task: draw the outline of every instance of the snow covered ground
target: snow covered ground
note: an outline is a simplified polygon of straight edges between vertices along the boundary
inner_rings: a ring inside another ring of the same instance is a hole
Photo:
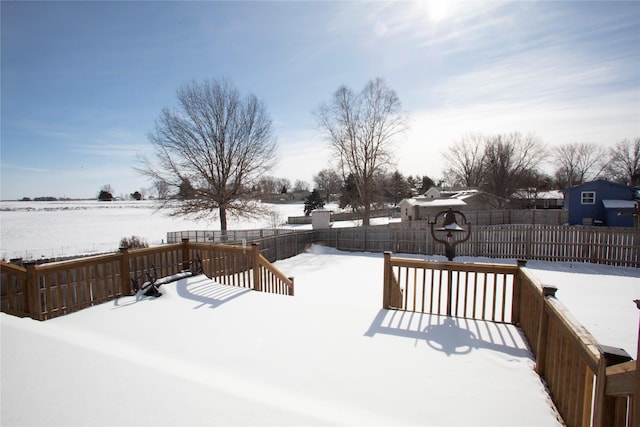
[[[559,426],[520,332],[513,326],[382,310],[382,254],[346,253],[313,245],[309,252],[275,263],[286,275],[295,277],[296,297],[287,297],[225,287],[200,276],[162,286],[163,296],[158,299],[127,297],[43,323],[0,314],[1,342],[1,425],[258,425],[508,425]],[[635,358],[639,312],[631,300],[640,298],[640,269],[578,264],[529,261],[528,268],[544,283],[558,286],[558,298],[604,344],[622,347]],[[150,207],[84,208],[74,203],[66,209],[1,212],[2,251],[11,251],[17,240],[49,247],[64,245],[79,252],[83,236],[92,236],[94,245],[117,245],[121,237],[137,234],[152,240],[172,230],[210,228],[150,214]],[[283,205],[279,209],[295,211],[286,215],[298,215],[302,205]],[[102,220],[103,226],[90,228]],[[58,235],[58,227],[68,232]]]

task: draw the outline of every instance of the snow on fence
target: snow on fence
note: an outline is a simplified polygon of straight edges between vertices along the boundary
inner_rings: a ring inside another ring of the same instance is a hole
[[[553,401],[567,426],[609,426],[632,427],[640,425],[640,365],[637,359],[640,352],[640,337],[635,361],[623,351],[600,345],[587,330],[574,319],[568,311],[555,297],[556,288],[541,285],[527,271],[525,261],[519,261],[517,266],[468,263],[439,262],[402,258],[392,258],[390,251],[384,255],[383,296],[383,308],[472,319],[514,323],[521,328],[536,360],[536,370],[547,384]]]
[[[294,289],[293,279],[285,276],[260,254],[259,245],[244,247],[191,243],[185,240],[181,243],[134,250],[122,249],[119,253],[48,264],[25,263],[25,268],[5,263],[0,263],[1,311],[10,314],[42,320],[49,319],[124,296],[133,295],[131,279],[135,279],[154,269],[159,277],[166,277],[189,268],[192,259],[198,257],[201,261],[206,275],[222,284],[252,288],[257,291],[293,295]]]
[[[502,226],[472,226],[470,239],[456,246],[456,256],[465,256],[497,258],[533,259],[551,261],[586,262],[631,267],[640,267],[640,230],[623,228],[551,226],[547,225],[506,225]],[[390,251],[397,253],[432,255],[445,253],[443,244],[435,242],[429,230],[390,226],[370,226],[368,227],[337,228],[314,230],[314,241],[341,250],[379,252]]]

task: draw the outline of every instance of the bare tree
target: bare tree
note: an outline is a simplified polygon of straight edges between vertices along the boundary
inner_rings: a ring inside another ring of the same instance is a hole
[[[572,143],[554,147],[551,150],[552,161],[556,167],[556,178],[560,187],[570,187],[587,182],[595,178],[600,174],[602,167],[602,162],[605,152],[601,147],[593,143]]]
[[[373,201],[375,189],[375,177],[378,172],[383,171],[392,164],[391,145],[395,137],[405,129],[405,119],[400,111],[401,105],[397,94],[387,86],[383,79],[378,78],[367,83],[361,92],[357,93],[342,85],[334,94],[329,102],[321,104],[316,112],[317,121],[320,129],[347,173],[353,176],[356,189],[363,206],[363,225],[369,225],[371,205]]]
[[[184,85],[177,90],[178,106],[176,110],[163,109],[149,138],[155,149],[157,163],[145,160],[137,170],[168,189],[171,197],[180,199],[181,203],[174,205],[173,215],[187,215],[201,218],[219,215],[222,230],[227,230],[227,213],[239,216],[254,216],[265,213],[258,203],[250,198],[251,190],[261,176],[271,168],[275,157],[276,143],[273,135],[272,120],[263,103],[253,94],[243,97],[228,80],[213,80],[200,83],[193,82]]]
[[[448,147],[447,151],[442,154],[448,169],[446,173],[449,177],[463,185],[469,187],[479,187],[482,183],[485,173],[484,154],[486,139],[480,133],[473,133],[464,137],[452,145]]]
[[[313,177],[313,180],[317,189],[324,194],[327,201],[330,201],[331,194],[336,194],[340,191],[341,181],[340,177],[336,171],[332,169],[322,169],[317,175]]]
[[[300,192],[309,191],[310,185],[307,181],[301,180],[297,180],[294,182],[293,191],[296,192]]]
[[[153,182],[153,188],[155,189],[157,193],[157,197],[162,200],[164,200],[168,199],[170,193],[170,189],[169,189],[167,184],[163,181],[157,180]]]
[[[524,136],[518,133],[496,135],[487,139],[484,151],[484,165],[486,172],[483,182],[482,188],[492,194],[508,199],[521,187],[531,185],[531,178],[539,165],[546,158],[546,151],[544,143],[538,138],[531,134]]]
[[[270,195],[278,193],[280,189],[277,184],[277,179],[272,176],[264,176],[259,179],[257,186],[259,189],[261,194],[266,195]]]
[[[627,139],[618,142],[615,146],[610,149],[610,159],[606,169],[607,175],[614,181],[632,186],[640,186],[640,138],[636,138],[633,142]]]
[[[291,189],[292,188],[291,181],[287,178],[277,178],[276,181],[277,189],[277,193],[284,194],[288,193]]]

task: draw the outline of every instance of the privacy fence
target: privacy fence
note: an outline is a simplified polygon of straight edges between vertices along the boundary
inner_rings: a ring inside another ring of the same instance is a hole
[[[472,226],[470,239],[456,246],[456,256],[465,256],[556,261],[587,262],[632,267],[640,267],[640,230],[621,228],[556,226],[541,225],[505,225],[501,226]],[[392,252],[399,253],[432,255],[445,253],[444,245],[435,241],[429,230],[390,226],[373,226],[369,227],[335,228],[315,231],[314,241],[346,251]]]
[[[500,225],[515,224],[534,225],[538,224],[547,225],[562,225],[568,223],[568,211],[561,209],[493,209],[495,210],[475,211],[463,211],[468,221],[475,225]],[[400,208],[388,208],[386,209],[372,211],[371,218],[388,217],[400,217]],[[353,212],[347,213],[331,213],[331,221],[335,221],[358,220],[362,218],[361,213]],[[427,213],[427,217],[422,220],[403,222],[402,225],[406,227],[419,228],[427,228],[431,219]],[[311,216],[294,216],[288,218],[287,224],[312,224]]]
[[[264,258],[271,262],[292,257],[299,254],[305,250],[310,244],[314,243],[315,233],[311,230],[304,230],[300,231],[289,229],[258,229],[254,230],[238,230],[222,232],[220,231],[185,231],[171,232],[167,233],[167,243],[177,243],[185,239],[193,243],[220,243],[245,247],[250,246],[252,243],[260,245],[260,252]]]
[[[362,213],[356,212],[344,212],[334,213],[332,212],[330,216],[330,221],[347,221],[362,220]],[[399,208],[386,208],[382,209],[376,209],[370,212],[370,218],[392,217],[396,216],[399,217]],[[289,216],[287,220],[288,225],[312,224],[312,216]]]
[[[516,266],[438,262],[392,257],[388,251],[384,256],[383,297],[383,308],[483,320],[511,323],[520,326],[536,360],[536,371],[546,382],[553,400],[566,425],[570,427],[585,426],[603,427],[607,426],[636,427],[640,424],[640,367],[637,359],[640,352],[640,339],[635,360],[619,349],[599,345],[593,337],[567,310],[555,297],[556,288],[543,286],[527,271],[524,260]],[[635,302],[640,309],[640,301]]]
[[[495,210],[473,211],[463,211],[468,221],[475,226],[496,225],[563,225],[568,223],[568,211],[561,209],[493,209]],[[407,227],[429,229],[429,222],[434,218],[428,216],[422,220],[403,222],[402,225]]]
[[[456,246],[456,255],[461,256],[597,263],[630,267],[640,267],[640,229],[576,226],[524,225],[502,225],[498,226],[472,226],[470,239]],[[430,255],[441,255],[445,253],[443,244],[436,242],[428,229],[423,229],[393,225],[380,226],[336,228],[298,231],[289,229],[245,230],[228,232],[222,240],[217,240],[220,232],[188,231],[168,233],[167,241],[171,243],[187,237],[192,241],[203,242],[224,242],[241,245],[256,242],[260,244],[263,255],[271,262],[297,255],[313,242],[347,251],[380,252],[391,251],[395,253]]]
[[[207,276],[223,284],[251,288],[257,291],[290,295],[294,294],[294,283],[292,278],[287,277],[271,264],[261,253],[258,245],[236,246],[193,243],[185,240],[181,243],[164,245],[157,247],[133,250],[121,249],[119,253],[48,264],[27,263],[22,267],[2,262],[0,266],[1,312],[41,320],[49,319],[121,297],[133,294],[132,281],[144,277],[151,272],[158,277],[165,277],[192,269],[196,259]]]

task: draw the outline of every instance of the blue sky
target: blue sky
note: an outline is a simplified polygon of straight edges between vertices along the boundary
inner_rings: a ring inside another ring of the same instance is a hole
[[[1,25],[1,200],[40,196],[95,197],[103,185],[110,184],[118,196],[152,185],[133,171],[138,155],[153,155],[147,136],[162,108],[175,106],[177,88],[187,81],[223,77],[230,79],[242,93],[253,93],[266,103],[273,120],[279,147],[279,163],[272,175],[307,182],[332,159],[311,113],[342,84],[360,90],[370,78],[382,77],[397,92],[409,121],[409,130],[396,143],[396,162],[401,173],[442,178],[442,151],[471,131],[488,134],[512,132],[535,133],[551,146],[573,142],[594,142],[607,147],[624,138],[640,138],[640,2],[112,2],[0,2]]]

